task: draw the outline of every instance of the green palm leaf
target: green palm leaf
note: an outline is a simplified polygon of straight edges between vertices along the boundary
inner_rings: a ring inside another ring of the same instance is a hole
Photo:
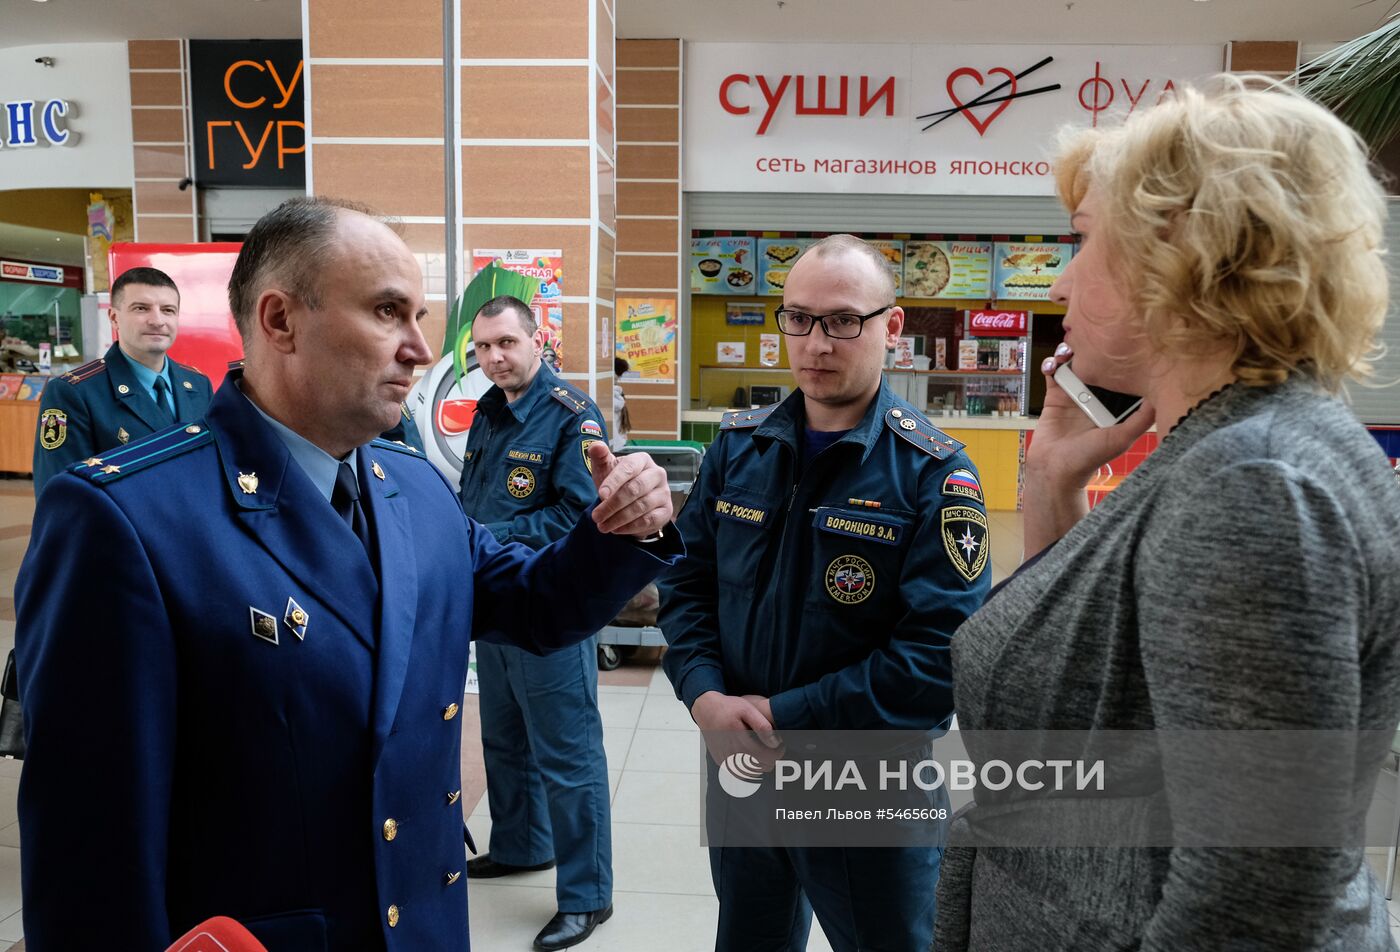
[[[1400,15],[1393,16],[1381,27],[1347,43],[1302,66],[1292,77],[1302,92],[1330,108],[1362,136],[1374,155],[1400,133]]]

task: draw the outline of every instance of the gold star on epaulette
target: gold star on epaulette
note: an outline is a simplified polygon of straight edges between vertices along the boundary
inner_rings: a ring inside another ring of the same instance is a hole
[[[101,458],[93,457],[84,460],[84,465],[91,467],[102,465],[103,461]]]
[[[101,469],[101,474],[115,474],[120,472],[120,466],[109,464]]]

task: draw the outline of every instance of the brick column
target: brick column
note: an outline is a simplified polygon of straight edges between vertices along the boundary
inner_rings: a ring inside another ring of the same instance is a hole
[[[1262,73],[1280,80],[1293,72],[1299,64],[1299,43],[1295,41],[1231,41],[1225,48],[1224,70],[1228,72],[1239,72]]]
[[[674,300],[679,313],[681,294],[689,292],[684,282],[688,245],[681,233],[681,104],[682,46],[680,40],[624,40],[617,42],[618,78],[617,294]],[[678,368],[676,383],[664,384],[629,380],[626,385],[628,409],[635,439],[678,439],[680,432],[680,389]],[[686,332],[681,328],[677,364],[685,365]]]
[[[362,0],[307,0],[303,34],[307,112],[307,192],[362,202],[402,223],[403,236],[423,267],[430,314],[424,321],[425,333],[436,354],[442,343],[448,306],[445,287],[447,218],[445,213],[442,9],[439,0],[401,0],[389,5]]]
[[[141,242],[193,242],[198,240],[197,193],[193,185],[181,191],[178,184],[191,175],[193,156],[189,135],[188,72],[185,43],[180,40],[134,40],[128,42],[135,177],[133,200],[135,240]]]

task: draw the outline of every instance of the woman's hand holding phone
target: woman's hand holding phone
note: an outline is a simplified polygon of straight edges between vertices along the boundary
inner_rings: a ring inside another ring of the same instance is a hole
[[[1063,536],[1087,511],[1086,486],[1099,467],[1122,454],[1154,423],[1155,411],[1145,402],[1122,422],[1109,427],[1099,428],[1055,380],[1055,372],[1074,357],[1071,347],[1061,343],[1054,356],[1046,359],[1040,368],[1046,379],[1046,399],[1025,457],[1026,473],[1024,498],[1025,526],[1025,556],[1029,557]]]

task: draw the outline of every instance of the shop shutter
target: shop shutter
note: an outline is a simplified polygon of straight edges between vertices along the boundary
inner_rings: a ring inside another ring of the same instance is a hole
[[[756,230],[885,233],[1059,235],[1069,232],[1069,218],[1055,197],[1043,196],[1002,196],[886,195],[832,193],[745,193],[687,192],[687,227],[696,230]]]
[[[1390,303],[1386,322],[1379,337],[1387,350],[1375,364],[1375,372],[1367,384],[1350,384],[1348,388],[1356,414],[1362,422],[1370,424],[1400,424],[1400,199],[1393,198],[1388,202],[1389,210],[1385,242],[1386,253],[1385,260],[1390,279]]]

